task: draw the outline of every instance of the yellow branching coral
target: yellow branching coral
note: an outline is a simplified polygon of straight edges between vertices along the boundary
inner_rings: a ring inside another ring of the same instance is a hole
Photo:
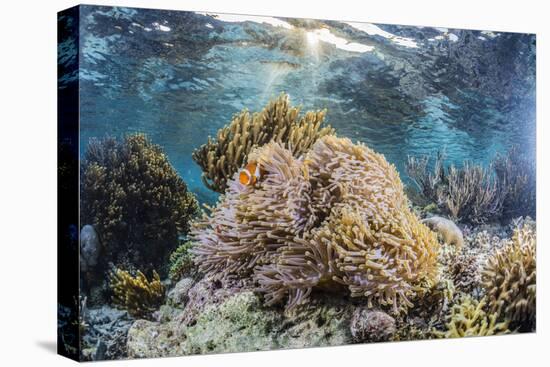
[[[536,231],[533,224],[527,223],[515,228],[511,242],[499,250],[488,259],[482,274],[482,282],[487,294],[491,311],[499,314],[504,318],[511,320],[512,326],[525,330],[531,330],[535,327],[536,313]]]
[[[230,123],[218,131],[216,139],[209,138],[208,142],[193,152],[193,158],[203,170],[202,179],[206,186],[213,190],[223,193],[227,187],[227,182],[234,174],[247,160],[248,155],[254,148],[262,146],[273,140],[280,142],[297,157],[307,151],[319,137],[333,133],[333,129],[329,126],[323,127],[325,111],[310,111],[299,117],[300,108],[290,106],[288,94],[281,94],[278,98],[268,104],[261,112],[252,114],[245,109],[236,115]]]
[[[439,246],[436,237],[408,208],[397,171],[383,156],[360,144],[329,135],[319,139],[304,157],[297,158],[280,144],[273,142],[251,153],[249,158],[259,162],[266,173],[256,186],[241,186],[235,178],[229,182],[229,189],[210,215],[197,222],[192,233],[198,244],[194,251],[201,270],[211,273],[250,275],[256,280],[269,305],[287,299],[287,307],[291,308],[306,301],[313,288],[347,288],[352,296],[365,297],[370,306],[389,306],[396,312],[411,306],[411,300],[420,295],[435,282],[437,275],[437,257]]]
[[[488,336],[509,333],[507,321],[499,322],[497,313],[489,312],[485,312],[486,299],[484,298],[478,301],[470,296],[464,296],[459,303],[455,304],[451,309],[447,317],[446,330],[443,332],[435,330],[434,334],[439,337],[449,338],[453,338],[475,336]]]
[[[139,270],[134,278],[129,272],[119,269],[115,269],[110,276],[110,286],[113,293],[113,302],[117,305],[126,310],[134,317],[145,317],[149,315],[161,305],[164,298],[165,289],[157,272],[153,270],[153,276],[151,281]]]

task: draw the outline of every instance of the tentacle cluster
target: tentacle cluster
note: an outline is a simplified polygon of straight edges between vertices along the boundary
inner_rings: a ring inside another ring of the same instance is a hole
[[[352,297],[366,297],[369,306],[389,306],[396,312],[412,306],[411,301],[434,283],[437,276],[437,254],[439,246],[435,235],[409,210],[398,173],[383,157],[362,144],[354,144],[349,140],[329,135],[319,139],[304,156],[297,158],[281,144],[273,142],[251,153],[249,159],[260,163],[266,174],[255,187],[242,187],[235,178],[229,184],[229,189],[209,215],[196,223],[192,233],[199,246],[195,247],[196,261],[204,272],[227,274],[237,273],[254,278],[268,305],[286,300],[288,309],[306,301],[313,288],[347,289]]]

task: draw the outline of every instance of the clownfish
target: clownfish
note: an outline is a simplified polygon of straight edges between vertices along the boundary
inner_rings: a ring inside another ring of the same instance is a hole
[[[261,177],[264,171],[261,169],[260,165],[256,162],[250,162],[240,171],[239,176],[239,181],[241,185],[247,186],[254,185]]]

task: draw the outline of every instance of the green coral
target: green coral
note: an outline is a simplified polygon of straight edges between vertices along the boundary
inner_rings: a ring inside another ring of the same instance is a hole
[[[193,256],[190,251],[193,246],[193,241],[187,241],[176,248],[176,250],[170,255],[169,264],[170,262],[169,272],[169,276],[173,281],[177,281],[185,275],[190,273],[194,265],[193,260]]]
[[[322,127],[326,111],[310,111],[299,117],[300,108],[290,106],[288,95],[283,93],[276,99],[272,101],[260,112],[252,114],[246,109],[235,115],[230,123],[218,131],[216,139],[209,138],[208,142],[193,152],[193,158],[203,170],[202,179],[206,186],[213,190],[222,193],[227,189],[227,183],[246,161],[249,153],[255,148],[260,147],[273,140],[283,143],[297,157],[307,151],[315,142],[319,138],[334,132],[330,126]]]
[[[153,270],[153,276],[150,282],[147,278],[141,271],[137,272],[136,276],[132,276],[129,272],[119,269],[115,269],[110,275],[110,286],[113,293],[113,303],[126,310],[134,317],[145,317],[150,316],[152,312],[159,308],[164,299],[165,289],[157,272]]]
[[[198,204],[193,194],[189,192],[185,183],[179,176],[160,147],[154,144],[142,133],[125,136],[121,141],[111,137],[101,140],[91,139],[81,166],[81,223],[92,224],[99,233],[104,250],[100,258],[104,267],[111,261],[116,265],[123,264],[143,269],[161,268],[174,244],[178,242],[178,236],[187,233],[190,219],[198,213]]]

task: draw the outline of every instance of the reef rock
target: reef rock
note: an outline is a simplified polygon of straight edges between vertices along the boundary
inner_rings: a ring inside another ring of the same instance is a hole
[[[127,357],[125,343],[128,330],[132,324],[133,320],[126,311],[115,309],[108,306],[104,306],[96,309],[85,309],[83,317],[87,326],[82,337],[83,343],[83,354],[85,359],[90,360],[118,359]]]
[[[127,346],[129,357],[140,357],[144,358],[196,354],[253,351],[287,348],[340,345],[352,342],[349,327],[350,309],[332,305],[316,305],[305,309],[295,316],[285,316],[280,309],[265,308],[258,297],[253,292],[245,291],[230,297],[219,304],[209,304],[193,323],[186,325],[176,318],[166,323],[161,323],[142,320],[136,321],[129,330]],[[186,313],[185,308],[181,313]]]
[[[82,229],[80,235],[80,267],[82,272],[88,272],[97,265],[101,246],[99,239],[99,237],[97,233],[92,225],[85,225]]]
[[[177,282],[173,289],[168,292],[167,299],[169,304],[176,306],[180,306],[180,307],[184,306],[188,299],[188,293],[192,286],[193,286],[194,282],[192,278],[184,278]]]

